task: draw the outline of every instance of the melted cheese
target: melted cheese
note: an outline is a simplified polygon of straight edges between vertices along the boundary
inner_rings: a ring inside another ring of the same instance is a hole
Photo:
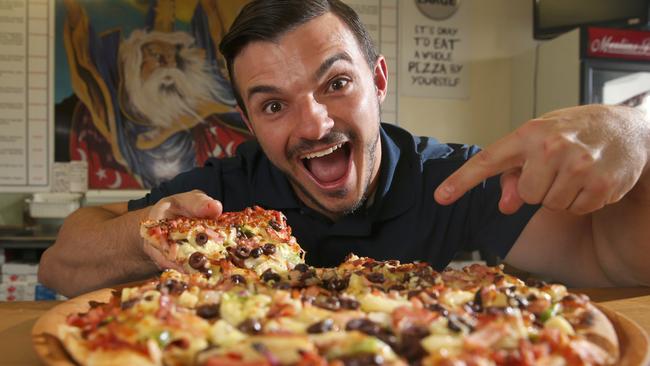
[[[370,293],[366,293],[358,297],[362,310],[368,312],[377,312],[392,313],[396,308],[403,306],[407,306],[411,308],[412,304],[410,301],[401,298],[393,299],[378,295],[375,295]]]
[[[263,318],[268,311],[271,301],[271,297],[261,294],[251,295],[247,296],[229,292],[223,294],[220,309],[221,317],[233,326],[237,326],[243,321],[250,318],[259,319]]]

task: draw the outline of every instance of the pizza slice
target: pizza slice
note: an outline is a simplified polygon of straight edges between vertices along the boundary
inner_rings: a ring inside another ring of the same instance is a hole
[[[182,218],[143,221],[140,232],[147,245],[151,245],[168,259],[177,264],[187,273],[198,272],[210,275],[221,267],[215,265],[221,260],[227,259],[237,267],[252,270],[259,276],[266,272],[273,273],[285,273],[304,261],[304,252],[294,238],[283,214],[277,211],[263,209],[257,206],[237,212],[225,212],[216,219]]]
[[[210,329],[209,321],[191,311],[186,311],[182,305],[183,298],[173,291],[161,291],[158,283],[149,283],[126,291],[116,292],[107,304],[93,304],[88,312],[68,316],[65,324],[59,327],[59,338],[73,358],[80,364],[89,365],[187,365],[192,364],[196,353],[209,346],[205,335]],[[182,294],[189,293],[184,289]]]

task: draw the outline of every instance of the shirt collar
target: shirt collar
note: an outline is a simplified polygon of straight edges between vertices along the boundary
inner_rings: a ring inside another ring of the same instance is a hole
[[[409,146],[413,145],[413,139],[411,135],[397,126],[386,124],[382,124],[380,131],[382,146],[382,158],[379,181],[375,195],[373,204],[369,209],[370,216],[375,216],[375,220],[386,220],[399,215],[405,211],[413,205],[415,196],[415,190],[413,186],[416,182],[413,172],[415,165],[413,158],[405,155],[402,149]],[[401,142],[399,146],[394,139],[407,140]]]

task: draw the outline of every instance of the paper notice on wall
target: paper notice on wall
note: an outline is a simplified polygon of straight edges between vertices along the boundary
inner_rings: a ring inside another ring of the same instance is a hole
[[[399,11],[400,27],[400,94],[418,97],[463,98],[469,97],[469,72],[468,68],[469,50],[469,0],[426,1],[422,0],[400,1]]]
[[[52,182],[50,188],[50,192],[65,192],[82,193],[88,191],[88,165],[86,161],[74,161],[72,162],[54,162],[52,169]]]
[[[0,0],[0,191],[29,191],[46,189],[49,184],[49,174],[52,157],[51,149],[52,145],[51,112],[50,106],[52,85],[50,67],[52,63],[51,44],[53,25],[53,3],[46,0]]]

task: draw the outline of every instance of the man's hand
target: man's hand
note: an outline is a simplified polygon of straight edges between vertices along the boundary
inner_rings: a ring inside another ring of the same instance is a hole
[[[221,202],[210,197],[201,191],[197,190],[192,191],[165,197],[152,206],[148,215],[148,219],[153,220],[170,219],[175,218],[180,216],[202,218],[215,218],[222,214],[223,207]],[[183,271],[182,267],[166,258],[161,252],[146,242],[145,241],[143,250],[161,270],[171,268],[179,271]]]
[[[541,204],[550,210],[564,210],[581,215],[595,211],[608,204],[617,202],[632,189],[646,169],[648,154],[649,129],[642,113],[631,108],[596,105],[590,105],[564,109],[548,113],[540,118],[529,121],[513,132],[480,152],[444,181],[435,191],[434,198],[441,204],[451,204],[472,188],[488,177],[501,174],[502,196],[498,206],[502,212],[508,214],[516,212],[524,203]]]

